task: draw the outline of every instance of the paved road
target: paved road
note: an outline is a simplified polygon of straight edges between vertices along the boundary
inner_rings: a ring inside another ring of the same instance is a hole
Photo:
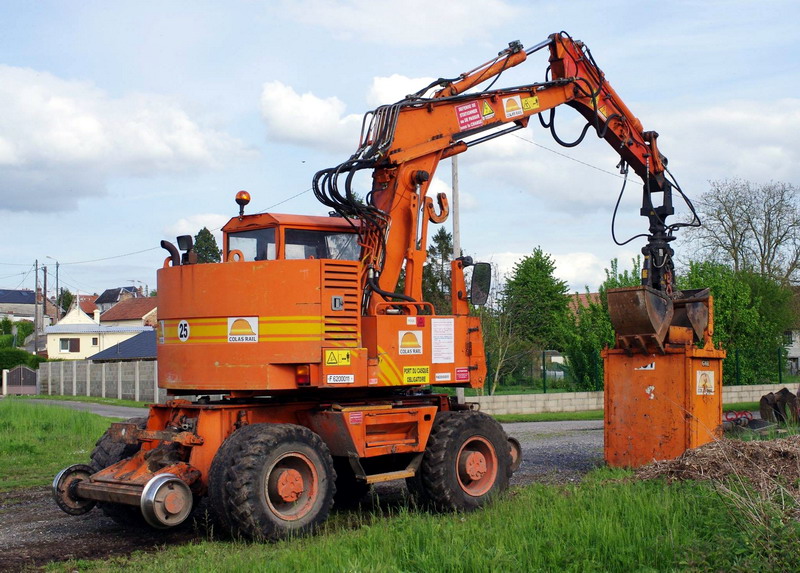
[[[79,410],[92,412],[107,417],[129,419],[127,418],[146,416],[148,411],[146,408],[130,407],[84,402],[61,400],[36,399],[29,402],[36,403],[49,404]]]

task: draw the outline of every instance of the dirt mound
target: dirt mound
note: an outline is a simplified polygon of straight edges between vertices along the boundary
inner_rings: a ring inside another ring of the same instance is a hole
[[[790,491],[796,496],[800,494],[800,435],[766,441],[744,441],[725,438],[686,452],[677,459],[665,461],[655,462],[636,471],[634,476],[640,479],[665,478],[670,481],[691,480],[708,480],[716,482],[722,482],[729,478],[744,479],[760,492],[769,493],[780,487]]]

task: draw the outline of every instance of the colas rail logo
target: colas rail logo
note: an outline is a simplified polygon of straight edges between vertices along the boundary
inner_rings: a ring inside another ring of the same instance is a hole
[[[419,355],[423,353],[422,338],[422,331],[399,331],[399,355]]]
[[[253,342],[258,342],[258,317],[235,317],[233,318],[228,318],[228,342],[234,343]]]

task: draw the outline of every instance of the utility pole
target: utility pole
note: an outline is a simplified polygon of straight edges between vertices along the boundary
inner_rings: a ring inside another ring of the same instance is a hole
[[[459,217],[459,203],[458,180],[458,156],[454,155],[451,159],[452,187],[452,201],[453,207],[452,211],[453,239],[453,259],[457,258],[461,256]],[[463,387],[458,387],[456,390],[456,397],[459,404],[465,403],[465,391]]]
[[[61,299],[61,295],[59,287],[59,261],[52,256],[46,256],[56,262],[56,306],[57,306],[55,319],[57,323],[61,317],[61,307],[60,303]]]
[[[34,329],[35,333],[34,340],[35,343],[34,354],[38,354],[39,346],[40,326],[38,298],[39,286],[39,271],[38,258],[35,261],[35,282],[34,299],[35,303],[34,308]]]
[[[47,266],[43,265],[43,295],[42,308],[43,306],[42,315],[42,328],[44,325],[44,316],[47,312],[47,291],[48,293],[47,284]]]

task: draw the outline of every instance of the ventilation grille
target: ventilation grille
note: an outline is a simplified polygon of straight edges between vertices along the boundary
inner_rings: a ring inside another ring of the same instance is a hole
[[[355,262],[327,262],[323,263],[322,300],[324,315],[324,341],[336,345],[359,346],[360,306],[360,294],[359,265]],[[336,297],[343,302],[343,308],[339,310],[333,310],[333,302]]]

